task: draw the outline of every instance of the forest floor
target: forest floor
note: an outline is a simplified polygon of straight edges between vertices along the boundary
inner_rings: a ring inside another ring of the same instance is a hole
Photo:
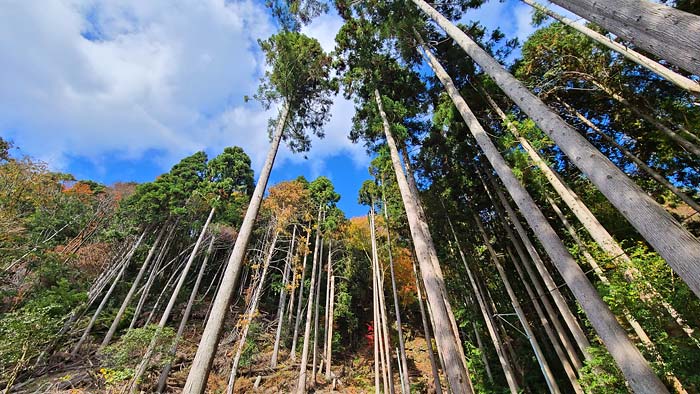
[[[15,386],[12,392],[25,394],[36,393],[75,394],[102,393],[125,393],[128,381],[108,383],[102,370],[100,357],[95,351],[97,344],[93,342],[85,347],[84,357],[72,359],[64,352],[51,357],[56,360],[42,375]],[[299,363],[290,361],[288,349],[280,349],[278,368],[269,368],[276,326],[267,319],[258,319],[260,327],[254,338],[255,348],[239,367],[235,384],[235,393],[292,393],[297,385]],[[360,350],[350,353],[333,355],[332,378],[327,380],[324,371],[316,375],[316,383],[312,387],[309,373],[308,392],[327,393],[370,393],[374,391],[373,347],[365,343]],[[424,337],[405,326],[406,348],[412,393],[435,393],[431,367]],[[201,336],[203,314],[195,311],[192,322],[179,346],[167,384],[167,393],[179,393],[183,388]],[[220,342],[209,379],[207,392],[212,394],[225,393],[229,377],[231,363],[236,351],[237,341],[229,335],[224,334]],[[153,393],[160,369],[154,367],[144,379],[145,384],[141,384],[141,393]],[[401,392],[396,358],[394,358],[393,373],[396,393]],[[231,332],[236,323],[236,314],[227,321],[225,333]],[[311,367],[312,355],[310,351],[309,360],[309,371]]]

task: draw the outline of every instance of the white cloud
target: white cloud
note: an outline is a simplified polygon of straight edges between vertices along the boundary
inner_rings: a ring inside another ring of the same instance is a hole
[[[249,152],[257,168],[261,166],[268,148],[267,120],[271,114],[265,112],[255,102],[243,103],[242,96],[254,94],[265,64],[256,41],[274,33],[274,26],[262,2],[251,0],[117,0],[106,2],[95,0],[47,0],[40,3],[32,1],[9,1],[0,6],[0,58],[0,134],[11,137],[26,152],[49,162],[56,168],[65,167],[72,156],[86,158],[99,166],[106,153],[129,159],[138,159],[157,151],[161,156],[153,158],[166,169],[182,156],[201,149],[217,154],[223,146],[240,145]],[[327,139],[315,142],[308,158],[319,159],[347,152],[359,163],[363,163],[364,153],[347,140],[353,104],[339,98],[332,110],[334,117],[326,129]],[[327,51],[340,25],[338,17],[322,16],[309,28],[308,33],[318,38]],[[284,149],[279,159],[303,160]]]

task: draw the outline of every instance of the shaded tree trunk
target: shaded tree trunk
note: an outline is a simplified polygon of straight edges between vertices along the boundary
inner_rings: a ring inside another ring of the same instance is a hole
[[[633,390],[642,393],[664,393],[668,392],[637,348],[633,345],[614,316],[552,228],[530,195],[518,181],[477,119],[457,90],[452,80],[428,49],[424,48],[431,67],[441,81],[477,142],[503,182],[524,216],[578,301],[596,331],[624,374]],[[426,7],[430,7],[421,0],[413,0],[424,3]]]
[[[700,241],[681,225],[666,211],[583,137],[499,64],[496,60],[480,47],[463,32],[423,0],[411,0],[421,9],[441,26],[494,81],[544,131],[624,216],[669,264],[689,286],[696,295],[700,297],[700,275],[698,275],[697,258],[700,253]]]
[[[289,105],[285,102],[282,107],[268,153],[257,184],[252,196],[232,252],[223,275],[221,284],[214,301],[211,314],[204,331],[189,373],[183,392],[187,394],[203,394],[206,387],[207,380],[231,299],[237,284],[243,260],[269,177],[283,134],[289,111]]]

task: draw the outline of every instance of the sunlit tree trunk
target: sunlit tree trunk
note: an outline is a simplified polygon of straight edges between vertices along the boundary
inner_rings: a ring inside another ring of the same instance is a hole
[[[332,353],[334,320],[335,290],[335,276],[332,276],[331,279],[330,302],[329,321],[327,330],[328,330],[327,334],[328,340],[327,344],[326,365],[326,376],[327,380],[333,379],[333,374],[331,369],[332,365]]]
[[[212,207],[208,217],[200,232],[199,236],[181,273],[178,281],[172,293],[168,303],[164,311],[158,324],[158,328],[155,333],[140,363],[135,372],[130,385],[132,394],[137,391],[138,382],[146,370],[155,349],[160,332],[165,326],[175,305],[178,296],[183,287],[188,274],[198,252],[207,230],[215,212],[215,208]]]
[[[309,244],[311,232],[311,224],[310,222],[306,234],[306,238],[303,262],[301,270],[301,276],[299,284],[298,283],[299,289],[298,301],[296,312],[296,316],[293,335],[292,344],[290,352],[290,359],[295,362],[296,356],[296,350],[298,337],[299,327],[301,320],[302,314],[303,294],[305,275],[308,254],[309,252]]]
[[[109,299],[125,272],[135,252],[141,243],[146,234],[145,229],[125,258],[121,268],[112,283],[106,294],[105,294],[88,324],[81,337],[72,350],[71,355],[75,357],[89,335],[99,315],[106,305]]]
[[[696,94],[700,93],[700,85],[696,82],[679,74],[657,62],[624,45],[617,42],[594,30],[589,28],[582,23],[574,21],[551,10],[544,6],[532,0],[521,0],[525,3],[570,27],[585,35],[600,44],[623,55],[629,60],[653,72],[678,86],[683,89]]]
[[[411,0],[448,33],[464,50],[495,82],[558,146],[640,233],[669,264],[674,270],[689,286],[696,295],[700,297],[700,278],[698,274],[697,257],[700,253],[700,241],[681,225],[661,206],[656,202],[572,127],[537,97],[462,31],[423,0]]]
[[[647,51],[696,75],[700,75],[700,17],[665,5],[646,0],[617,0],[613,2],[604,2],[593,0],[552,0],[552,2],[580,16],[595,22],[607,30]]]
[[[330,296],[332,272],[332,241],[333,240],[329,239],[328,252],[328,257],[326,267],[326,292],[324,316],[324,330],[323,353],[323,359],[327,366],[326,373],[326,377],[330,379],[330,368],[329,361],[327,356],[328,350],[327,352],[329,340],[328,336],[329,330],[328,330],[330,306],[331,301]]]
[[[381,391],[380,387],[381,359],[379,347],[380,339],[380,335],[378,335],[377,328],[381,324],[378,315],[378,296],[377,298],[378,288],[376,278],[376,271],[373,257],[371,258],[370,263],[372,267],[372,292],[373,300],[372,304],[373,308],[372,334],[374,353],[374,370],[375,394],[379,394]]]
[[[200,267],[195,283],[193,287],[180,323],[178,329],[173,345],[168,354],[173,358],[176,354],[178,344],[182,337],[187,324],[203,277],[216,240],[216,236],[212,235],[203,261]],[[172,367],[172,363],[170,362],[166,364],[161,373],[158,381],[157,392],[162,393],[165,388],[168,376]]]
[[[383,107],[382,100],[378,90],[374,90],[375,98],[382,119],[384,132],[390,152],[393,166],[409,223],[409,227],[428,296],[428,302],[431,306],[435,319],[434,331],[439,353],[445,361],[445,370],[451,389],[456,392],[465,393],[474,393],[468,371],[464,368],[464,361],[460,359],[461,349],[461,344],[456,337],[451,324],[442,290],[444,285],[436,273],[435,266],[439,264],[431,236],[423,231],[423,226],[428,227],[424,221],[421,225],[418,208],[418,203],[413,196],[404,173],[396,144],[391,133],[391,127]]]
[[[152,258],[157,248],[158,247],[167,227],[165,224],[159,232],[144,261],[130,289],[114,319],[110,328],[104,338],[100,346],[102,348],[108,345],[116,331],[126,310],[128,307],[137,289],[141,279],[149,265]]]
[[[237,370],[245,345],[250,326],[257,313],[258,305],[260,299],[263,291],[267,273],[275,251],[279,232],[275,230],[270,245],[263,267],[260,277],[258,285],[252,297],[250,307],[248,308],[247,315],[242,317],[244,324],[238,342],[236,353],[234,357],[227,387],[227,394],[232,394],[234,389]]]
[[[321,287],[321,278],[323,271],[323,257],[324,239],[322,236],[319,252],[319,257],[317,279],[315,291],[314,317],[313,338],[312,371],[312,386],[315,387],[317,375],[317,365],[319,365],[318,354],[318,346],[319,332],[318,331],[319,321],[320,293]]]
[[[228,310],[231,299],[237,284],[243,260],[269,177],[283,134],[289,111],[289,105],[285,102],[282,107],[272,139],[271,145],[247,210],[233,249],[222,278],[222,282],[215,298],[211,314],[204,331],[184,388],[182,393],[191,394],[203,394],[213,359],[215,355],[220,335]]]
[[[430,328],[426,314],[423,297],[420,284],[420,281],[416,267],[415,262],[412,263],[416,285],[417,297],[422,321],[425,340],[431,367],[436,394],[442,394],[442,389],[439,374],[437,363],[435,359],[432,343],[432,336],[430,332]]]
[[[632,344],[623,328],[619,324],[614,316],[557,235],[529,194],[519,182],[467,104],[457,90],[452,80],[429,50],[424,48],[431,67],[441,81],[480,147],[511,195],[529,224],[549,255],[586,314],[589,320],[627,379],[632,389],[640,393],[663,393],[668,392],[637,348]],[[423,0],[413,0],[419,3]]]
[[[314,252],[312,260],[312,271],[310,283],[309,294],[307,305],[304,336],[297,386],[295,392],[298,394],[304,394],[306,391],[306,380],[308,361],[308,356],[310,344],[310,337],[314,300],[314,296],[317,278],[317,268],[319,257],[319,249],[321,242],[321,205],[319,205]],[[301,295],[300,300],[301,303]]]
[[[292,236],[285,264],[282,281],[282,285],[279,298],[277,316],[277,328],[275,338],[275,342],[273,348],[273,352],[270,367],[275,368],[277,364],[278,353],[284,318],[283,314],[286,300],[287,288],[287,283],[291,267],[294,254],[294,248],[296,237],[296,224],[293,228]]]

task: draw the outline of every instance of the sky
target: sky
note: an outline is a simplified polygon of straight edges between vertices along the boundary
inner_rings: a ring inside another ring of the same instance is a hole
[[[108,185],[118,181],[146,182],[167,171],[180,159],[202,149],[213,158],[227,146],[242,146],[250,156],[257,175],[268,149],[267,123],[274,110],[266,111],[255,101],[244,102],[244,96],[254,95],[266,64],[256,42],[275,33],[275,24],[261,0],[11,0],[0,7],[0,134],[21,149],[14,156],[27,155],[46,162],[53,170],[71,173],[78,179],[91,179]],[[357,190],[368,176],[369,159],[362,144],[354,145],[347,139],[354,111],[352,102],[336,96],[323,140],[314,139],[310,153],[294,155],[285,147],[280,151],[269,184],[305,175],[310,180],[322,175],[331,179],[342,196],[339,206],[350,217],[366,214],[366,209],[357,204]],[[516,36],[522,40],[533,32],[530,8],[517,0],[490,0],[478,10],[469,11],[462,20],[477,20],[489,28],[499,27],[509,38]],[[335,35],[342,23],[337,15],[327,13],[301,31],[318,39],[325,50],[332,51]]]

